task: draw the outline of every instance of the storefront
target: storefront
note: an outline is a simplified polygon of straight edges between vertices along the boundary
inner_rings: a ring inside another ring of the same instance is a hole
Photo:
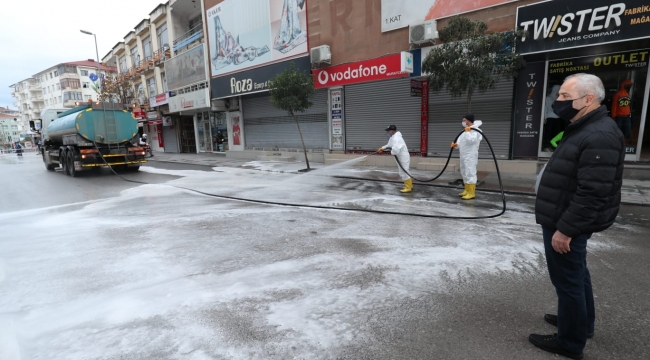
[[[177,152],[176,147],[170,147],[169,149],[165,149],[163,119],[169,112],[168,102],[170,94],[171,93],[167,92],[150,97],[149,101],[149,107],[150,111],[146,114],[148,122],[144,127],[144,132],[147,133],[149,143],[153,151]]]
[[[159,111],[155,110],[153,111],[148,111],[146,114],[147,121],[143,129],[147,136],[149,145],[153,151],[164,151],[164,140],[162,132],[162,118]]]
[[[178,131],[179,147],[179,152],[184,153],[213,152],[213,143],[211,134],[210,117],[210,113],[209,88],[205,88],[177,94],[169,99],[169,107],[173,122],[176,126]]]
[[[212,112],[217,125],[225,121],[227,125],[225,148],[230,151],[246,150],[257,151],[279,151],[296,152],[303,147],[295,120],[285,111],[272,106],[268,90],[268,83],[273,77],[289,68],[292,62],[297,69],[306,73],[310,73],[310,64],[308,56],[298,58],[244,71],[226,76],[213,78],[211,82],[211,101],[224,101],[225,112]],[[303,113],[296,114],[300,125],[305,145],[310,151],[321,152],[329,148],[327,108],[327,90],[317,91],[312,101],[313,105]]]
[[[411,67],[414,60],[412,53],[402,52],[377,58],[313,70],[316,89],[328,89],[329,105],[328,113],[329,119],[330,150],[351,153],[371,153],[387,142],[384,129],[389,125],[395,125],[402,134],[410,152],[420,154],[422,150],[422,139],[421,94],[412,97],[410,73],[414,70],[404,68],[406,59]]]
[[[566,77],[578,73],[588,73],[596,75],[602,80],[606,90],[605,105],[625,136],[626,161],[650,161],[650,143],[645,132],[650,86],[648,67],[650,55],[650,20],[650,10],[642,0],[622,0],[615,4],[606,0],[595,0],[588,4],[576,2],[568,3],[562,14],[557,15],[557,8],[553,3],[545,2],[517,8],[517,25],[529,33],[518,45],[518,51],[526,56],[527,66],[521,70],[517,83],[515,118],[515,128],[513,132],[513,158],[550,157],[568,124],[553,112],[552,104],[557,97],[557,91]]]

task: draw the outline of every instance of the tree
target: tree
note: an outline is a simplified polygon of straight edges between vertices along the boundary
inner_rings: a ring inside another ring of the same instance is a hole
[[[471,113],[472,98],[477,90],[482,92],[494,88],[497,81],[503,77],[516,77],[519,69],[525,65],[522,56],[514,52],[515,41],[524,34],[520,31],[500,33],[487,33],[487,25],[480,21],[474,21],[461,17],[455,17],[438,33],[443,45],[434,47],[425,59],[422,66],[422,72],[428,74],[428,83],[433,91],[439,91],[446,86],[452,97],[460,97],[466,93],[468,109]]]
[[[312,76],[301,71],[296,68],[292,61],[290,67],[270,80],[269,91],[270,89],[270,100],[273,106],[287,112],[296,122],[302,143],[307,169],[310,170],[309,159],[308,161],[307,152],[300,126],[296,113],[303,112],[314,104],[310,101],[315,93]]]
[[[106,75],[103,80],[99,97],[100,101],[111,101],[123,104],[129,104],[133,102],[135,98],[135,88],[131,77],[123,75]]]

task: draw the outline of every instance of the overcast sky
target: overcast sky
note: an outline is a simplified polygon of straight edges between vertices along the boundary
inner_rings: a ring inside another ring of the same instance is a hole
[[[88,0],[20,0],[3,2],[0,18],[0,90],[0,106],[16,109],[9,86],[32,76],[40,71],[63,62],[96,59],[95,46],[93,36],[82,34],[80,29],[96,33],[100,60],[142,20],[149,18],[149,14],[158,5],[167,1],[157,0],[112,0],[108,1]]]

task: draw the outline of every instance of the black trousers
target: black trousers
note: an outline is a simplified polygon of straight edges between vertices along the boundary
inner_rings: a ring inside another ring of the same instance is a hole
[[[543,228],[544,245],[549,274],[556,291],[558,299],[558,327],[557,340],[559,344],[567,350],[574,353],[582,353],[586,343],[588,333],[594,332],[595,312],[593,293],[590,274],[587,267],[586,258],[587,253],[586,249],[588,240],[592,234],[582,234],[572,239],[570,243],[571,251],[565,254],[556,253],[551,244],[554,230]]]

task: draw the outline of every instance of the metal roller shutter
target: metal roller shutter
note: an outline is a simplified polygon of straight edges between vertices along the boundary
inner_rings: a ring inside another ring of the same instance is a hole
[[[477,120],[483,120],[481,128],[490,141],[498,158],[509,158],[512,122],[513,88],[513,78],[499,80],[494,89],[474,95],[472,102],[472,112]],[[445,91],[430,93],[429,104],[429,156],[448,156],[451,143],[462,129],[462,116],[467,113],[467,102],[465,97],[453,98]],[[488,145],[483,141],[480,147],[479,158],[492,158]],[[453,156],[457,157],[459,152],[455,151]]]
[[[301,139],[294,119],[285,111],[275,108],[271,103],[268,93],[260,95],[254,95],[243,97],[242,101],[245,143],[247,147],[275,148],[302,149]],[[327,90],[317,90],[313,101],[313,106],[303,113],[297,113],[306,148],[311,149],[329,149],[327,103]]]
[[[410,152],[420,152],[421,117],[420,113],[421,105],[421,97],[410,97],[410,78],[401,78],[399,79],[382,81],[351,85],[345,87],[344,98],[346,150],[375,150],[388,142],[384,129],[389,125],[394,124],[402,134]]]
[[[176,128],[180,127],[178,118],[173,120],[175,126],[163,126],[163,134],[164,148],[164,152],[171,153],[178,153],[178,142]]]

